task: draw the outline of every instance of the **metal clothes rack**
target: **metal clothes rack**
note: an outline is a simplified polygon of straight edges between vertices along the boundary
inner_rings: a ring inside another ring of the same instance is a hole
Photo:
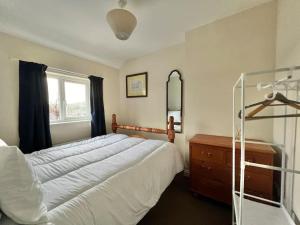
[[[293,162],[293,169],[286,168],[286,144],[287,122],[287,118],[284,118],[284,137],[283,144],[267,143],[250,141],[246,140],[245,129],[246,117],[245,112],[246,110],[245,105],[246,93],[245,89],[248,87],[256,87],[253,85],[246,86],[246,82],[248,78],[260,75],[275,76],[276,73],[288,73],[287,79],[283,79],[268,84],[260,85],[260,88],[276,88],[276,90],[285,91],[286,97],[289,91],[297,91],[296,95],[299,99],[300,83],[300,79],[292,79],[293,71],[300,70],[300,66],[286,68],[248,73],[243,73],[233,86],[233,141],[232,162],[236,162],[236,143],[240,143],[240,153],[241,157],[240,162],[240,176],[239,180],[240,186],[238,191],[236,188],[236,164],[232,163],[232,185],[233,207],[232,225],[295,225],[291,215],[291,211],[285,205],[285,187],[286,173],[292,173],[293,178],[294,180],[294,174],[300,174],[300,171],[295,170],[294,159],[296,148],[296,141],[294,145],[293,153],[291,159]],[[245,193],[245,167],[255,167],[282,172],[281,173],[281,186],[280,201],[274,201]],[[245,149],[246,143],[254,143],[275,146],[281,149],[281,166],[279,167],[250,162],[246,161],[245,156]],[[240,123],[240,138],[236,138],[236,117],[237,119],[236,108],[237,98],[236,100],[237,89],[240,89],[241,98],[240,103],[241,116]],[[297,135],[297,118],[295,118],[296,122],[295,129],[295,140]],[[293,191],[292,189],[291,198],[293,202]],[[287,106],[285,106],[285,114],[287,114]],[[253,200],[258,200],[258,202]]]

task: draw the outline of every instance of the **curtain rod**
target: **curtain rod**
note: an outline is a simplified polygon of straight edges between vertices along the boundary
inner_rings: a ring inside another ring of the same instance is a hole
[[[83,78],[87,79],[90,75],[85,74],[71,71],[58,68],[49,66],[47,67],[47,71],[55,73],[63,73],[67,75],[71,75]],[[12,61],[23,61],[23,60],[13,57],[9,59]]]

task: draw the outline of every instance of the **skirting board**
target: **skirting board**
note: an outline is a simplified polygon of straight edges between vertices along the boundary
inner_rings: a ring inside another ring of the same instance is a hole
[[[300,225],[300,221],[296,214],[293,212],[292,213],[292,217],[295,222],[296,225]]]

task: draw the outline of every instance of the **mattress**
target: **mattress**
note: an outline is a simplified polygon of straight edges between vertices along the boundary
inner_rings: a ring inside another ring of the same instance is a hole
[[[120,134],[110,134],[91,139],[38,151],[26,156],[33,166],[42,184],[44,200],[48,210],[49,224],[58,225],[129,225],[137,224],[143,217],[157,202],[163,192],[171,182],[176,174],[183,170],[183,163],[179,152],[174,144],[159,140],[148,140],[137,138],[133,138]],[[12,221],[4,215],[0,222],[1,225],[15,225]]]

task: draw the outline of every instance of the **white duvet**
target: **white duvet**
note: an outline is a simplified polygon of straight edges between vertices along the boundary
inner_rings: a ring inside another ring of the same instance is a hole
[[[104,136],[48,149],[26,155],[36,171],[41,182],[44,196],[44,201],[47,207],[49,220],[53,225],[126,225],[137,224],[143,217],[157,202],[160,196],[173,179],[176,174],[183,170],[183,162],[175,145],[164,141],[133,138],[119,134],[110,134]],[[1,225],[15,224],[5,216],[0,221]]]

